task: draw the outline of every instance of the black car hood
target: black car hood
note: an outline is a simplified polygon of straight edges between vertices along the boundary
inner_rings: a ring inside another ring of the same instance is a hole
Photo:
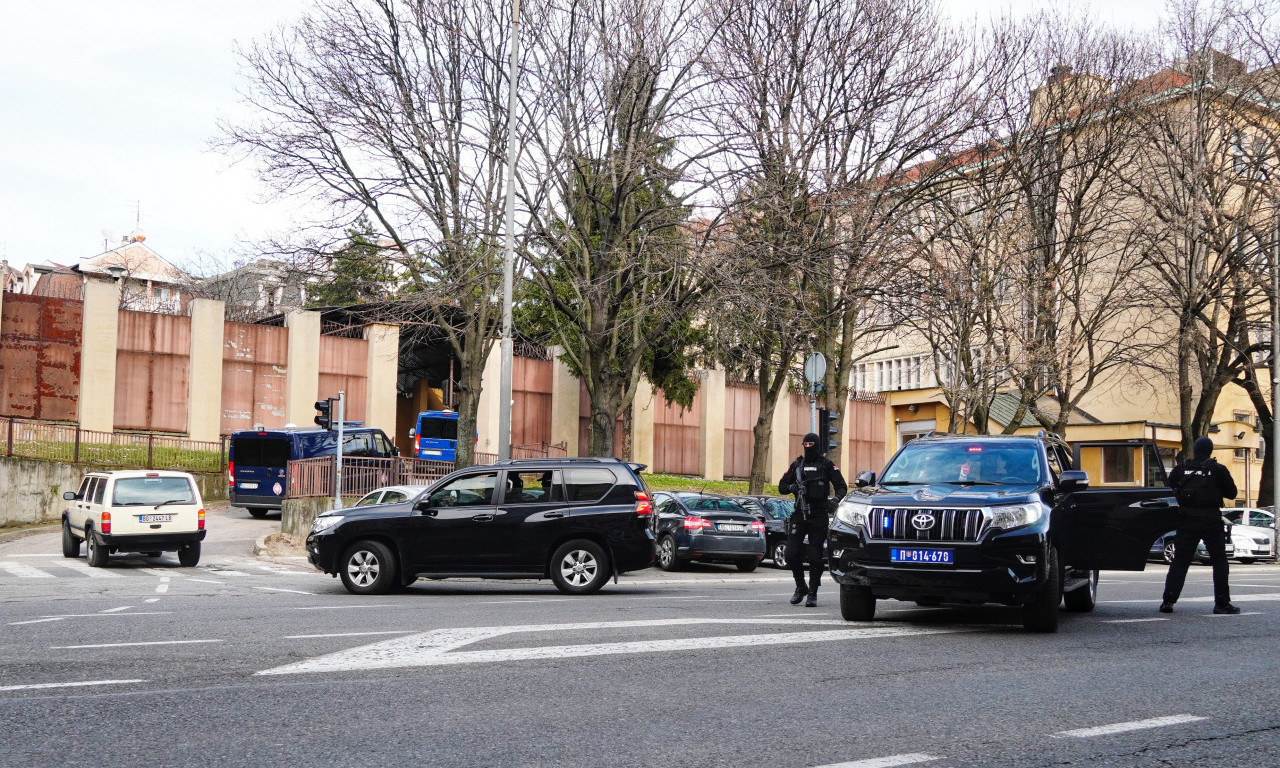
[[[1033,500],[1037,498],[1037,486],[1033,484],[1003,485],[999,486],[983,485],[968,486],[948,483],[884,487],[872,486],[856,489],[845,498],[849,500],[879,506],[918,506],[923,504],[940,506],[973,507]]]
[[[411,513],[413,506],[412,502],[407,501],[394,503],[345,508],[330,512],[325,512],[320,516],[331,515],[338,515],[348,519],[370,517],[392,517],[405,516]]]

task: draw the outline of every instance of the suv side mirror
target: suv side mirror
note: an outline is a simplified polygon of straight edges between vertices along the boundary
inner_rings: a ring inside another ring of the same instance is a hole
[[[1070,470],[1062,473],[1059,479],[1058,490],[1063,493],[1069,493],[1088,489],[1089,485],[1089,479],[1086,471]]]
[[[79,499],[75,491],[65,491],[62,495],[62,499],[71,501]]]
[[[871,471],[862,471],[857,474],[855,478],[855,487],[864,487],[874,485],[876,477],[875,472]]]

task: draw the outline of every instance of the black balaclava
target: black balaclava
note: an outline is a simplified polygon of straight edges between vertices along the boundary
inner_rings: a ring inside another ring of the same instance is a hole
[[[822,455],[821,447],[818,443],[818,435],[814,433],[807,433],[802,439],[802,443],[812,443],[812,445],[804,446],[804,456],[806,460],[811,460],[816,459]]]
[[[1206,436],[1202,436],[1193,442],[1193,457],[1196,459],[1206,459],[1211,456],[1214,448],[1214,444],[1210,438]]]

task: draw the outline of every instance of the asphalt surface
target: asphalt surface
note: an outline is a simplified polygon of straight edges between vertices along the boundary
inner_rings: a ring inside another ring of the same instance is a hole
[[[1104,573],[1094,613],[1064,615],[1056,635],[1025,634],[1017,611],[998,607],[927,609],[887,600],[869,625],[841,621],[834,585],[823,587],[815,610],[789,606],[790,575],[766,567],[745,575],[730,566],[695,566],[685,573],[638,572],[588,597],[561,596],[548,582],[422,581],[402,594],[356,597],[299,559],[251,557],[252,542],[280,525],[233,509],[212,511],[203,559],[196,569],[180,568],[175,556],[115,558],[105,571],[62,558],[56,531],[0,542],[0,766],[684,766],[1136,766],[1266,766],[1280,761],[1280,717],[1274,705],[1280,628],[1280,566],[1232,565],[1233,595],[1244,615],[1213,616],[1209,568],[1195,565],[1175,614],[1156,613],[1166,567],[1153,563],[1142,573]]]

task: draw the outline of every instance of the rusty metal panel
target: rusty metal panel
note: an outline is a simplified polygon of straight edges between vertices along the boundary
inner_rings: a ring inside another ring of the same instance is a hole
[[[221,434],[228,434],[240,429],[252,429],[256,424],[268,428],[282,427],[287,421],[285,414],[288,336],[287,327],[225,322],[224,330]]]
[[[546,444],[551,442],[552,376],[552,361],[523,357],[513,357],[511,428],[511,446],[525,446]]]
[[[725,388],[725,426],[723,471],[726,478],[749,478],[752,456],[755,444],[754,429],[760,411],[759,393],[756,386],[734,385]]]
[[[60,421],[76,421],[79,390],[80,359],[83,304],[79,300],[6,293],[0,314],[0,415]]]
[[[846,477],[851,480],[859,471],[870,470],[879,473],[884,463],[885,451],[885,433],[886,405],[878,400],[866,400],[858,399],[849,401],[846,410],[845,429],[849,446],[849,466],[845,472]]]
[[[368,366],[368,344],[367,340],[332,336],[321,336],[319,351],[319,385],[316,400],[337,396],[339,391],[345,391],[345,410],[344,417],[346,421],[365,421]]]
[[[697,475],[701,472],[700,459],[702,412],[702,392],[699,388],[690,408],[686,410],[666,399],[665,394],[660,391],[655,395],[654,440],[653,452],[654,458],[654,471],[676,474]]]
[[[176,432],[187,432],[190,361],[190,317],[125,310],[119,310],[118,317],[117,356],[114,425],[116,429]]]

